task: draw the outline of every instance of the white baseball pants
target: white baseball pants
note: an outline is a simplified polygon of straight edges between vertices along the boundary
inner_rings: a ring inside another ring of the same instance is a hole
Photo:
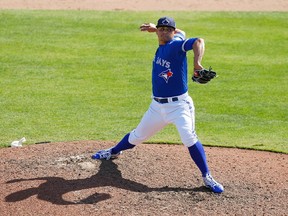
[[[186,93],[180,97],[180,101],[171,102],[162,104],[157,102],[153,99],[149,107],[138,126],[131,132],[128,140],[130,144],[136,145],[141,143],[147,140],[152,136],[162,129],[167,125],[171,123],[175,125],[180,135],[182,143],[187,147],[190,147],[198,141],[198,139],[195,130],[195,110],[192,98]]]

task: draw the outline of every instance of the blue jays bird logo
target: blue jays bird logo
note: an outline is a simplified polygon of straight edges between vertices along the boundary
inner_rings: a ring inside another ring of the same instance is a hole
[[[173,76],[173,72],[169,69],[165,71],[164,71],[159,74],[159,77],[162,77],[165,81],[167,84],[169,80],[169,78]]]

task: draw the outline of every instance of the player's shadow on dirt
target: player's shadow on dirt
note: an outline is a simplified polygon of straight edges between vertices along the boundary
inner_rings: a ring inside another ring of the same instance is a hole
[[[77,191],[85,189],[108,186],[127,190],[135,192],[145,193],[154,192],[152,191],[165,192],[173,191],[176,192],[186,191],[195,192],[200,191],[205,192],[209,191],[205,187],[191,188],[192,189],[182,188],[165,187],[157,188],[151,188],[146,185],[127,179],[123,178],[121,173],[118,169],[116,164],[111,160],[108,161],[104,160],[101,163],[99,172],[89,178],[83,179],[79,179],[67,180],[63,178],[57,177],[43,177],[28,179],[17,179],[6,182],[9,183],[13,183],[25,181],[45,180],[47,181],[34,188],[30,188],[12,193],[4,198],[6,202],[15,202],[23,200],[35,195],[36,195],[38,199],[43,200],[50,202],[54,204],[62,205],[81,204],[90,204],[99,202],[111,198],[111,195],[106,193],[96,193],[84,199],[73,202],[64,200],[63,195],[73,191]]]

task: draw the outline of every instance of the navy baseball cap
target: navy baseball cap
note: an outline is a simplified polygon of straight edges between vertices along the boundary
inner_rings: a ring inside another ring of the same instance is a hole
[[[163,17],[159,19],[157,23],[157,27],[156,25],[157,28],[162,27],[171,27],[175,29],[176,29],[176,24],[173,18],[169,17]]]

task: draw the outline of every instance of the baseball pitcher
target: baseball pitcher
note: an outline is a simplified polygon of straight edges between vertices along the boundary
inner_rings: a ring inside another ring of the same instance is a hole
[[[157,25],[150,23],[145,23],[140,26],[140,30],[146,32],[155,33],[158,37],[159,46],[156,51],[153,61],[152,74],[152,101],[147,111],[136,128],[124,136],[122,140],[114,147],[96,152],[92,157],[94,159],[108,159],[116,158],[125,150],[133,148],[148,139],[169,124],[174,124],[178,130],[182,143],[186,146],[191,157],[201,172],[205,186],[209,188],[216,193],[222,193],[224,190],[223,186],[214,180],[209,170],[204,149],[196,134],[195,127],[195,117],[193,100],[188,93],[187,52],[193,50],[194,56],[194,71],[191,79],[196,83],[205,84],[209,82],[217,75],[210,67],[208,71],[201,64],[202,58],[205,50],[203,38],[190,38],[186,39],[185,32],[177,28],[174,19],[170,17],[163,17],[158,20]]]

